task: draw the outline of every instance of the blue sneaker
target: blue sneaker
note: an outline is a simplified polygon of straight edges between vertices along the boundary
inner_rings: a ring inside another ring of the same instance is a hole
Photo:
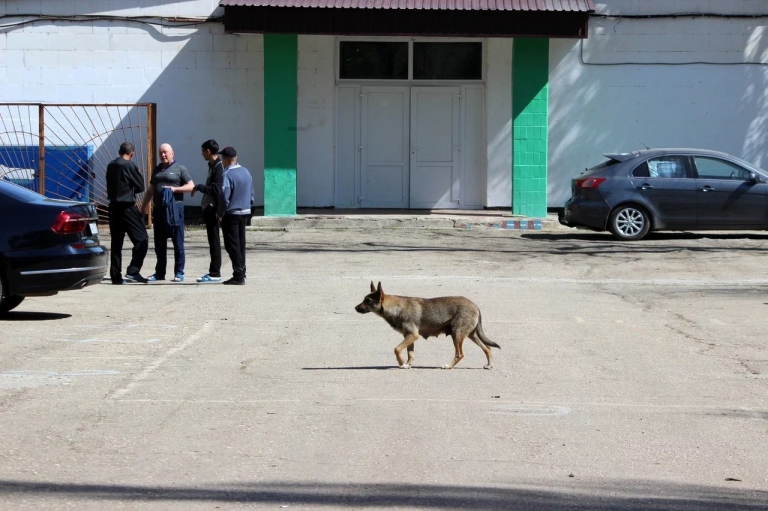
[[[158,278],[156,274],[154,274],[150,276],[146,279],[149,282],[163,281],[165,280],[164,276],[163,278]]]
[[[197,281],[195,282],[204,283],[221,282],[221,277],[217,277],[211,276],[207,274],[195,280]]]
[[[179,273],[180,274],[176,274],[174,278],[171,280],[174,282],[183,282],[184,280],[184,275]]]

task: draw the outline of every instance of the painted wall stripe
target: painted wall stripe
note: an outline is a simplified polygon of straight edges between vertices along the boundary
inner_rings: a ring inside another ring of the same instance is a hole
[[[267,34],[263,35],[264,54],[264,216],[288,216],[296,214],[297,133],[298,61],[298,35]]]
[[[513,137],[512,202],[512,214],[533,217],[545,217],[547,213],[548,103],[549,59],[549,40],[545,38],[515,38],[513,44],[512,83]]]

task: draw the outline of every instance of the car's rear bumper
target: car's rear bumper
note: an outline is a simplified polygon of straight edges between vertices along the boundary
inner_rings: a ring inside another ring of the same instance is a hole
[[[108,271],[108,250],[103,245],[84,249],[70,249],[68,253],[60,254],[35,254],[31,253],[7,255],[5,259],[9,290],[9,294],[22,296],[49,295],[62,291],[77,289],[100,283]]]
[[[605,201],[577,198],[571,198],[565,204],[565,208],[558,214],[558,219],[561,224],[571,227],[582,227],[602,231],[606,229],[607,224],[611,209]]]

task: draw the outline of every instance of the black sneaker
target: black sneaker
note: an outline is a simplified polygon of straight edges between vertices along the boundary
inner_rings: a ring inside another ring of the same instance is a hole
[[[148,280],[139,274],[135,274],[126,274],[124,280],[128,282],[141,283],[148,283]]]
[[[120,285],[124,284],[124,280],[120,279],[122,280],[112,280],[111,283],[113,285]]]
[[[243,279],[239,279],[231,278],[223,282],[224,285],[245,285],[245,280]]]

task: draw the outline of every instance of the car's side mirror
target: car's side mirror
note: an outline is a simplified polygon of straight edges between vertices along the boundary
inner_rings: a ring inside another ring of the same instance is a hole
[[[762,182],[762,180],[758,174],[754,172],[751,172],[749,177],[748,181],[752,183],[758,183]]]

